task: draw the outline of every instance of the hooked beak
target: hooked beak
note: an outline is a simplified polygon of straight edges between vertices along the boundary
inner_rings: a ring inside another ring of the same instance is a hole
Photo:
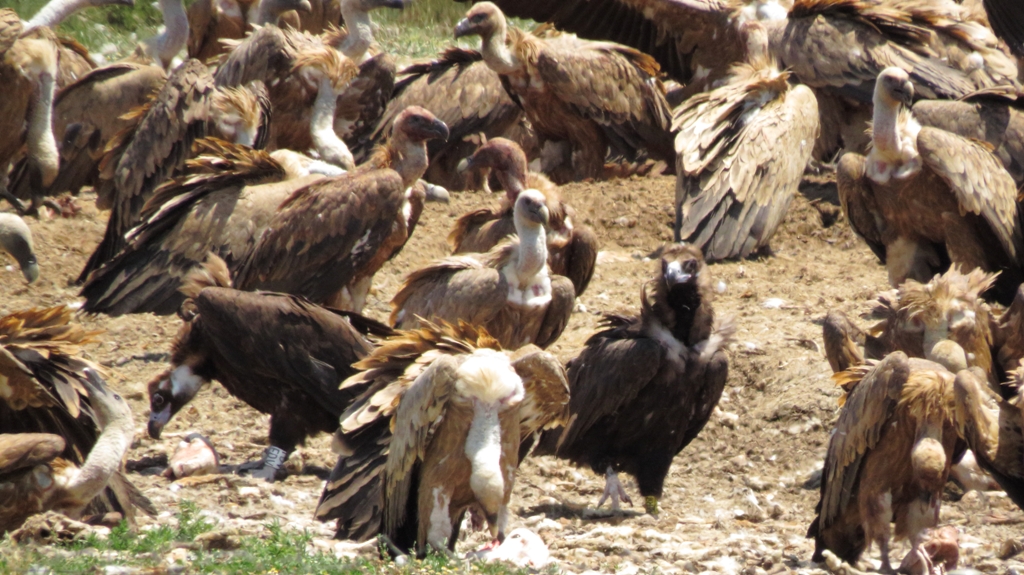
[[[448,126],[443,121],[435,119],[426,130],[426,133],[432,137],[443,141],[447,141],[450,134]]]
[[[312,9],[311,5],[310,0],[302,0],[295,9],[300,12],[308,14],[311,13]]]
[[[162,410],[151,412],[148,423],[148,433],[151,438],[156,439],[160,438],[163,428],[171,418],[171,408],[170,404],[166,404]]]
[[[90,368],[85,368],[83,371],[85,378],[84,382],[89,389],[90,394],[106,394],[108,391],[104,381],[94,369]]]
[[[38,280],[40,273],[39,267],[36,261],[33,260],[28,262],[23,266],[21,268],[22,273],[29,284],[36,282]]]
[[[913,103],[914,92],[913,85],[909,82],[907,82],[901,86],[900,90],[896,91],[895,94],[900,103],[909,108]]]
[[[472,35],[475,33],[471,24],[468,19],[464,18],[458,22],[455,28],[454,33],[454,37],[457,39],[463,37]]]
[[[469,170],[473,168],[473,156],[469,156],[471,157],[464,158],[459,162],[456,169],[458,173],[464,173]]]
[[[675,261],[667,265],[663,273],[667,284],[670,287],[691,282],[695,277],[694,273],[684,270],[682,265],[679,262]]]

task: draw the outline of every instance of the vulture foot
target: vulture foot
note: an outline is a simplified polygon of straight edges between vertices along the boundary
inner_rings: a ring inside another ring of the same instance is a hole
[[[644,507],[646,512],[651,515],[658,515],[658,498],[652,495],[650,496],[646,496],[644,502]]]
[[[600,508],[609,497],[611,500],[611,509],[616,512],[622,508],[620,502],[624,502],[632,506],[632,501],[626,493],[624,488],[615,471],[609,466],[606,472],[606,484],[602,495],[596,507]]]
[[[28,210],[23,203],[7,190],[0,187],[0,198],[7,200],[12,205],[19,216],[23,216],[28,215]]]
[[[270,446],[265,450],[263,459],[259,461],[246,463],[238,467],[238,472],[248,472],[251,476],[264,479],[268,482],[284,479],[287,474],[283,468],[284,464],[288,457],[289,453],[284,450],[274,446]]]
[[[918,542],[915,542],[910,551],[904,558],[898,570],[899,573],[910,575],[932,575],[933,571],[935,567],[931,559]]]

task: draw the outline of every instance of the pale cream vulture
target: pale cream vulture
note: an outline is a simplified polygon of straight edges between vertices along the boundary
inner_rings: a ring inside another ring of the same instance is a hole
[[[599,248],[596,236],[590,228],[579,223],[574,209],[562,201],[557,187],[544,175],[528,171],[526,155],[516,143],[503,138],[494,138],[481,146],[458,168],[464,171],[489,170],[506,192],[499,206],[469,212],[460,217],[447,238],[453,253],[487,252],[503,240],[516,233],[513,209],[519,194],[526,189],[539,190],[545,197],[549,215],[546,231],[549,269],[552,273],[570,278],[577,297],[583,293],[592,278]]]
[[[343,415],[335,439],[342,452],[322,494],[315,516],[322,521],[337,519],[337,538],[365,540],[382,533],[397,550],[422,556],[429,550],[454,550],[465,513],[483,518],[494,541],[504,540],[520,442],[537,431],[563,422],[568,393],[564,369],[555,357],[531,345],[514,352],[505,351],[484,329],[461,322],[456,326],[430,323],[387,339],[371,355],[354,366],[364,371],[344,382],[342,389],[369,387]]]
[[[206,66],[196,60],[189,60],[177,68],[158,92],[142,106],[132,111],[129,124],[107,142],[99,168],[99,183],[96,188],[98,208],[111,210],[104,236],[79,275],[78,283],[86,281],[88,275],[115,256],[125,246],[125,234],[139,223],[143,207],[153,196],[155,189],[176,173],[193,154],[193,142],[210,134],[242,145],[262,147],[266,138],[266,123],[270,115],[270,107],[264,86],[257,83],[237,89],[217,88]]]
[[[456,322],[463,321],[483,327],[507,349],[515,349],[531,343],[545,349],[556,341],[567,324],[575,303],[575,292],[570,279],[550,273],[547,261],[546,227],[550,218],[546,196],[535,190],[523,190],[516,200],[513,218],[517,235],[502,242],[485,254],[456,255],[437,261],[409,274],[392,301],[391,323],[399,329],[411,329],[424,320]]]
[[[640,314],[629,316],[606,315],[601,330],[589,338],[584,349],[567,364],[570,388],[569,421],[557,441],[555,454],[606,476],[606,486],[598,506],[611,496],[613,509],[618,509],[620,499],[631,502],[616,475],[623,471],[635,477],[646,511],[655,515],[673,459],[700,433],[720,400],[728,375],[728,360],[724,350],[733,331],[732,322],[716,316],[712,306],[712,278],[698,248],[676,243],[663,248],[654,277],[641,288]]]
[[[913,104],[913,115],[921,125],[937,128],[971,139],[988,142],[994,147],[994,152],[1019,188],[1024,185],[1024,112],[1021,108],[1024,102],[1004,95],[982,93],[960,101],[946,100],[923,100]]]
[[[891,352],[900,351],[910,356],[941,362],[942,349],[935,346],[946,340],[955,341],[968,355],[968,365],[981,368],[993,382],[998,381],[991,348],[995,345],[996,317],[982,296],[993,285],[994,277],[977,269],[965,274],[954,268],[924,284],[908,279],[896,292],[883,294],[873,314],[879,321],[868,330],[861,330],[841,311],[832,311],[826,316],[823,329],[825,354],[834,372],[839,372],[865,363],[866,359],[881,359]]]
[[[674,239],[699,247],[708,261],[748,256],[766,247],[785,216],[790,202],[796,193],[819,133],[817,100],[813,92],[804,85],[790,86],[788,72],[782,72],[768,53],[768,39],[763,25],[752,22],[744,25],[742,31],[746,39],[746,62],[734,66],[721,87],[691,97],[674,110],[673,128],[676,132],[676,186]]]
[[[215,77],[218,86],[239,86],[254,80],[261,80],[268,86],[274,111],[270,143],[271,148],[286,148],[304,152],[312,147],[309,129],[311,103],[315,98],[315,91],[290,76],[295,60],[302,52],[329,45],[360,67],[358,76],[339,97],[333,128],[338,136],[355,148],[370,137],[393,92],[396,67],[391,56],[378,50],[373,44],[372,25],[368,12],[381,7],[402,8],[404,0],[344,0],[341,5],[342,16],[346,24],[346,29],[331,28],[320,37],[268,25],[250,34],[221,58]]]
[[[18,264],[27,283],[34,283],[39,277],[39,270],[38,261],[34,249],[31,231],[22,218],[14,214],[8,213],[0,213],[0,251],[9,254]]]
[[[1016,204],[1017,190],[1012,178],[985,145],[942,130],[920,126],[908,108],[915,90],[904,70],[889,67],[877,77],[871,150],[866,157],[852,152],[842,156],[837,169],[837,183],[843,211],[854,230],[887,267],[890,284],[895,287],[912,278],[923,283],[952,263],[968,270],[978,267],[986,271],[1001,271],[989,296],[1008,304],[1023,279],[1024,233]]]
[[[942,494],[950,469],[958,436],[953,392],[954,374],[939,364],[894,352],[873,366],[857,366],[834,377],[848,392],[829,442],[816,516],[806,535],[815,539],[814,561],[824,561],[823,552],[829,550],[842,560],[854,565],[868,546],[877,543],[881,553],[881,573],[894,573],[889,557],[893,531],[889,522],[895,522],[895,540],[909,539],[912,547],[900,568],[921,561],[928,567],[923,573],[931,573],[931,560],[922,548],[925,531],[938,523]]]
[[[395,117],[409,105],[421,105],[447,124],[451,134],[447,142],[435,140],[428,145],[430,165],[424,176],[424,180],[453,191],[479,188],[483,181],[474,174],[457,170],[460,161],[471,154],[483,141],[508,134],[523,118],[522,110],[505,89],[498,74],[487,65],[478,52],[452,47],[445,50],[437,59],[409,66],[399,73],[405,77],[397,82],[391,99],[370,139],[352,151],[358,158],[370,153],[373,146],[383,141],[390,135]]]
[[[0,441],[0,534],[15,529],[31,515],[52,509],[76,518],[118,512],[132,525],[137,506],[149,515],[155,513],[151,503],[125,478],[122,458],[130,447],[134,436],[132,414],[126,401],[107,386],[100,377],[101,368],[80,357],[81,346],[95,340],[99,332],[92,332],[70,322],[74,310],[60,306],[17,312],[0,318]]]
[[[658,79],[661,70],[652,58],[634,49],[617,44],[588,42],[569,35],[561,35],[548,39],[508,26],[504,15],[494,3],[482,2],[471,8],[455,28],[455,38],[476,35],[482,38],[481,54],[488,66],[500,75],[521,106],[541,140],[556,146],[566,144],[565,161],[543,167],[556,183],[602,177],[606,156],[622,157],[631,162],[641,156],[641,149],[656,159],[671,161],[674,155],[669,132],[670,117],[663,87]]]

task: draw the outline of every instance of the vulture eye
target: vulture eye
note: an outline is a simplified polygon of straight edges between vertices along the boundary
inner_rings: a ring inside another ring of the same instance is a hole
[[[475,23],[481,22],[485,18],[485,14],[480,13],[482,14],[478,14],[471,16],[470,20]]]
[[[164,402],[164,398],[160,395],[154,395],[151,401],[152,405],[156,406],[157,407],[161,406]]]
[[[120,395],[115,393],[113,396],[115,400],[119,401],[121,400],[121,396]]]
[[[696,260],[691,259],[684,262],[682,267],[684,272],[689,274],[693,274],[697,272],[698,265]]]

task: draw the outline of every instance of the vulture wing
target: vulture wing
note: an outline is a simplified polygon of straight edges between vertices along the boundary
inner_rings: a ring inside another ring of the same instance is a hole
[[[669,130],[670,114],[663,90],[656,80],[659,73],[658,65],[652,58],[636,50],[624,46],[584,41],[565,35],[546,41],[545,47],[538,56],[537,69],[546,86],[561,100],[571,105],[577,112],[601,125],[610,138],[616,151],[628,155],[630,150],[645,148],[661,159],[669,160],[674,156]]]
[[[569,402],[569,390],[565,369],[555,357],[534,345],[527,345],[512,353],[511,359],[513,368],[523,381],[525,396],[519,406],[521,438],[525,439],[539,431],[564,424]]]
[[[1006,42],[1017,56],[1024,56],[1024,6],[1013,0],[984,0],[984,6],[990,22],[996,34]]]
[[[576,294],[572,281],[565,276],[551,275],[551,299],[534,343],[542,348],[546,348],[555,343],[567,325],[575,305]]]
[[[371,139],[392,97],[395,87],[396,65],[392,56],[382,52],[360,64],[359,73],[338,97],[334,123],[335,131],[351,148],[362,150],[367,154],[372,150]]]
[[[399,175],[391,170],[374,170],[327,179],[296,192],[281,206],[236,278],[235,285],[243,290],[262,289],[301,295],[315,302],[325,302],[378,258],[378,253],[390,234],[405,200],[405,189]]]
[[[98,196],[107,198],[112,210],[103,239],[90,258],[77,281],[84,282],[90,273],[115,256],[125,245],[124,235],[138,223],[143,207],[153,194],[154,190],[180,168],[192,154],[192,147],[195,140],[206,136],[211,115],[211,99],[214,89],[213,79],[206,67],[197,60],[189,60],[171,75],[159,93],[151,102],[138,123],[120,135],[108,150],[101,164],[101,177],[105,180],[97,192]]]
[[[50,461],[62,453],[65,447],[65,442],[63,438],[57,435],[46,433],[18,433],[0,435],[0,476]]]
[[[903,352],[893,352],[868,371],[864,367],[856,368],[862,378],[848,395],[829,443],[822,480],[819,514],[815,521],[820,530],[828,527],[838,518],[849,502],[855,496],[861,463],[867,451],[874,447],[896,409],[902,389],[910,374],[910,360]]]
[[[392,436],[389,426],[390,417],[381,417],[355,432],[342,434],[339,429],[334,438],[344,449],[329,477],[315,512],[315,517],[322,522],[337,518],[336,538],[358,541],[365,541],[380,534],[383,509],[383,474],[388,458],[389,448]]]
[[[837,186],[842,209],[853,231],[864,240],[872,251],[884,265],[886,261],[886,248],[882,238],[882,231],[879,227],[881,212],[876,204],[871,186],[866,177],[866,160],[864,156],[849,152],[842,156],[837,167]]]
[[[434,321],[442,320],[450,322],[463,321],[473,325],[484,325],[503,308],[508,292],[508,283],[499,270],[484,266],[477,258],[466,256],[455,256],[438,261],[410,274],[392,301],[393,311],[390,319],[392,324],[399,328],[412,328],[419,324],[418,318],[424,318]]]
[[[313,41],[311,37],[292,31],[287,31],[272,25],[267,25],[251,33],[222,57],[215,73],[216,86],[241,86],[255,80],[260,80],[268,83],[275,78],[288,76],[293,68],[298,45]]]
[[[453,356],[441,355],[430,364],[401,396],[393,420],[393,435],[385,469],[386,486],[385,495],[384,532],[392,536],[404,522],[410,490],[413,481],[416,463],[422,460],[433,434],[444,415],[445,408],[457,378],[456,372],[461,362]]]
[[[967,212],[982,216],[1006,253],[1012,261],[1019,261],[1024,254],[1024,234],[1017,210],[1017,190],[1014,182],[995,155],[982,145],[952,133],[933,128],[923,127],[917,137],[918,148],[923,162],[946,182],[959,200],[962,212]]]
[[[964,370],[957,374],[954,384],[954,392],[956,404],[956,418],[960,434],[974,453],[979,465],[993,477],[1019,507],[1024,508],[1024,416],[1021,409],[1004,400],[988,385],[984,373],[980,377],[972,370]]]
[[[569,362],[567,368],[569,380],[570,396],[569,411],[574,414],[566,426],[558,442],[558,450],[569,449],[587,434],[588,430],[604,417],[615,413],[624,405],[636,397],[640,390],[654,378],[666,360],[664,347],[655,340],[646,338],[624,338],[617,336],[614,328],[591,337],[583,351]]]
[[[763,76],[741,86],[728,86],[690,98],[679,110],[675,119],[678,160],[677,200],[680,217],[678,238],[701,247],[708,261],[746,256],[767,244],[784,217],[799,184],[819,131],[817,101],[812,91],[804,85],[788,89],[784,76]],[[758,100],[781,88],[774,99],[759,107]]]
[[[511,235],[516,233],[510,205],[504,204],[497,208],[484,208],[467,213],[459,217],[447,239],[453,253],[466,253],[483,252],[498,244],[502,240]]]
[[[11,49],[21,35],[22,29],[22,22],[18,14],[14,9],[8,8],[0,9],[0,54],[4,54]]]

